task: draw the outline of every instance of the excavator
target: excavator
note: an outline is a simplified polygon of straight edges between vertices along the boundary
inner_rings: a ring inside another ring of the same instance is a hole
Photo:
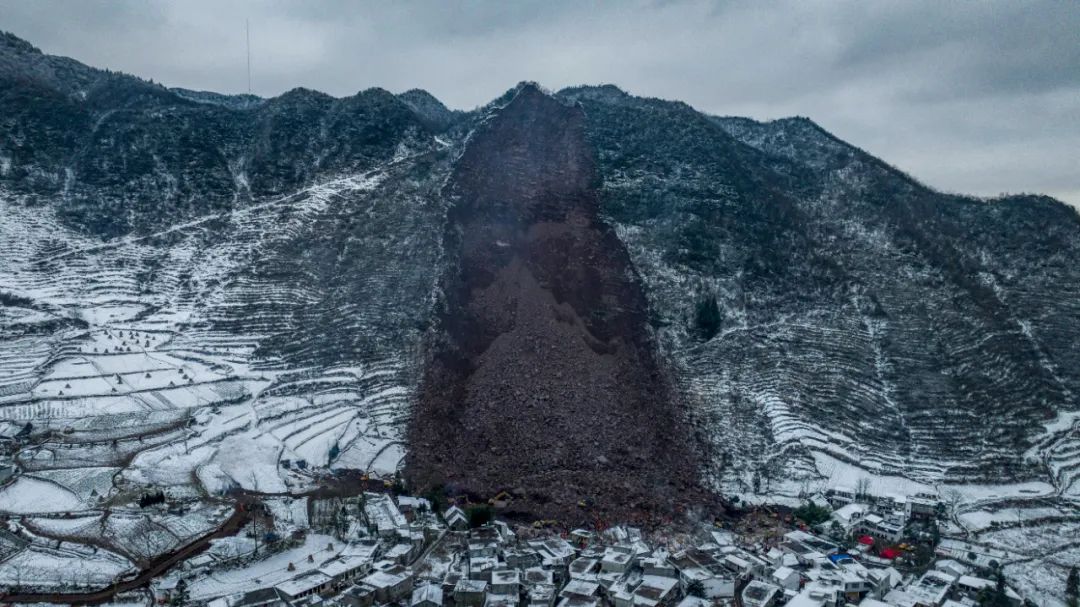
[[[498,494],[488,500],[488,504],[496,508],[504,508],[513,498],[507,491],[500,491]]]

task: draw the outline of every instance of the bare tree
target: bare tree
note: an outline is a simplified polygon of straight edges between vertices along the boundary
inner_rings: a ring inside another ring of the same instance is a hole
[[[942,494],[943,500],[947,507],[947,511],[951,517],[955,518],[957,514],[957,509],[963,498],[963,495],[958,488],[953,487],[945,490]]]
[[[856,499],[860,499],[865,500],[869,497],[869,493],[871,482],[869,478],[864,476],[857,481],[855,489]]]

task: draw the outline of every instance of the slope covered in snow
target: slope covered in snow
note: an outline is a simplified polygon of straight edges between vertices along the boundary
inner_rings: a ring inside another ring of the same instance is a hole
[[[715,445],[710,475],[719,489],[739,493],[787,480],[787,492],[819,485],[846,465],[866,476],[899,477],[922,484],[1035,482],[1063,493],[1073,493],[1079,438],[1074,428],[1080,365],[1075,344],[1080,321],[1080,216],[1060,202],[1033,196],[986,201],[936,193],[801,118],[763,124],[743,119],[707,117],[680,103],[631,97],[612,87],[585,87],[560,93],[583,104],[602,170],[604,203],[647,286],[659,339],[681,380],[684,395],[701,413],[701,430]]]
[[[85,557],[84,584],[110,579],[222,522],[231,490],[290,499],[346,468],[391,477],[420,441],[443,470],[412,471],[428,485],[457,479],[454,462],[482,462],[486,479],[467,490],[525,492],[536,506],[552,493],[541,486],[572,464],[580,482],[558,506],[572,511],[596,474],[616,476],[646,467],[633,441],[652,442],[662,468],[668,436],[698,448],[701,481],[715,492],[764,501],[863,480],[887,492],[959,491],[955,520],[973,533],[1016,544],[1007,525],[1036,521],[1052,530],[1080,496],[1080,217],[1059,202],[1033,195],[984,200],[936,193],[801,118],[765,123],[704,115],[684,104],[632,97],[611,86],[568,89],[552,100],[529,88],[538,111],[521,112],[508,129],[498,115],[523,87],[472,113],[452,112],[422,90],[395,95],[375,88],[341,100],[301,88],[268,100],[177,90],[50,56],[5,33],[0,38],[0,443],[5,453],[0,512],[20,517],[30,539],[0,535],[0,581],[24,571],[60,570]],[[481,403],[453,424],[467,440],[443,443],[443,426],[414,403],[424,378],[429,404]],[[137,501],[161,489],[192,507],[188,514],[144,513]],[[446,374],[431,373],[438,352],[452,352],[456,342],[475,348]],[[652,469],[632,492],[643,497],[665,470]],[[460,456],[477,435],[498,448]],[[555,408],[542,388],[557,385],[569,394]],[[523,467],[532,475],[528,491],[509,480]],[[682,483],[690,459],[668,453]],[[603,496],[614,501],[628,489],[606,481]],[[477,393],[446,396],[440,389],[473,385]],[[511,337],[480,340],[473,328]],[[647,510],[653,495],[624,506]],[[512,293],[502,309],[488,295]],[[566,141],[545,138],[573,126]]]

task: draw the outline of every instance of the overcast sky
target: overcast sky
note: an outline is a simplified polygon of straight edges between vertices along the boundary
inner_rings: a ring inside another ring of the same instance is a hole
[[[250,19],[253,92],[268,97],[301,85],[342,97],[376,85],[394,92],[423,87],[452,107],[466,109],[483,104],[524,79],[555,89],[574,84],[614,83],[633,94],[683,100],[704,112],[766,119],[805,114],[835,134],[943,190],[986,195],[1022,191],[1048,193],[1080,207],[1080,2],[1072,0],[1037,2],[948,1],[788,2],[597,2],[579,1],[401,2],[233,2],[190,0],[184,2],[0,0],[0,25],[50,53],[71,56],[91,65],[121,70],[173,86],[233,93],[247,91],[244,21]]]

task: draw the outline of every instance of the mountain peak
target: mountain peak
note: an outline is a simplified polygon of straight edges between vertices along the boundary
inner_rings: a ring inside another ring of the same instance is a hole
[[[41,50],[33,45],[29,42],[21,38],[10,32],[0,30],[0,50],[6,50],[26,54],[43,54]]]
[[[447,128],[457,118],[458,113],[450,110],[435,96],[423,89],[414,88],[398,95],[397,98],[408,106],[430,128],[436,131],[441,131]]]
[[[624,100],[631,97],[629,94],[614,84],[603,84],[599,85],[581,85],[565,88],[557,92],[557,96],[575,100],[586,99],[611,102]]]

